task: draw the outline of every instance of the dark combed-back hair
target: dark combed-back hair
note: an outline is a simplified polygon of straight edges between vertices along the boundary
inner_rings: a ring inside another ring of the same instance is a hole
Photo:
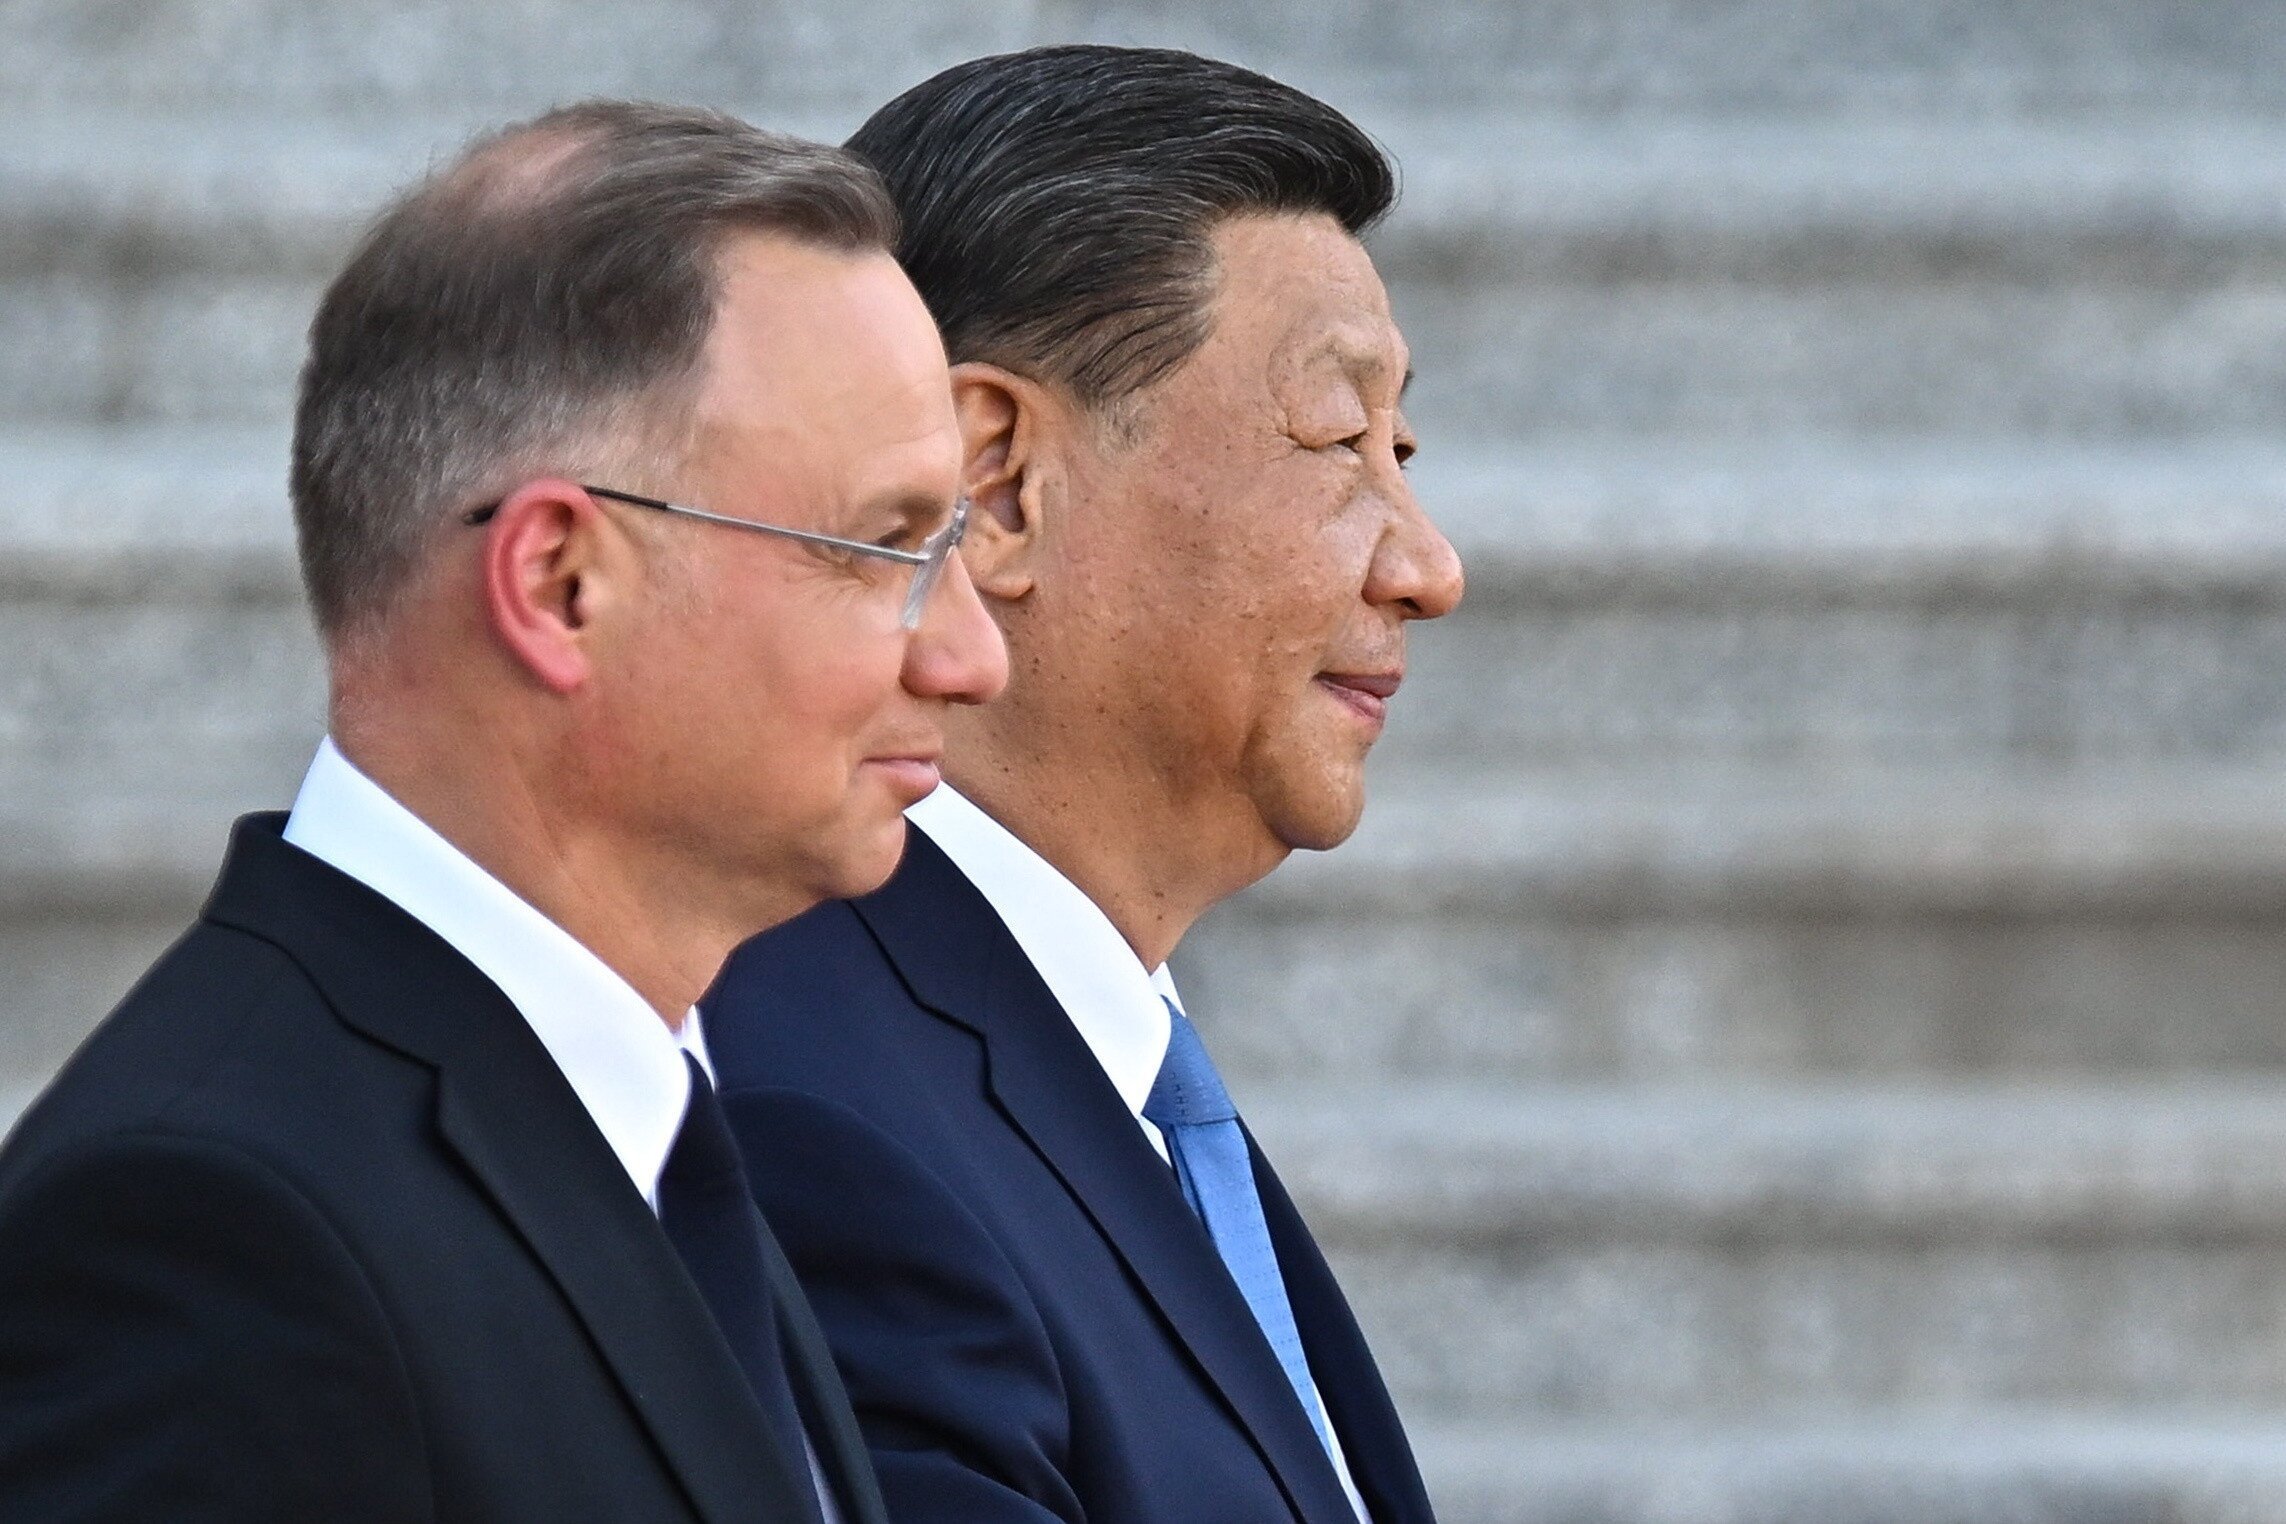
[[[534,471],[591,468],[640,453],[674,466],[719,297],[719,246],[738,231],[773,233],[831,249],[890,251],[897,236],[896,212],[874,171],[847,151],[764,132],[720,112],[599,100],[564,108],[491,135],[408,192],[377,221],[325,295],[311,327],[295,418],[291,486],[303,573],[320,630],[334,640],[385,615],[432,539],[462,512]]]
[[[1212,232],[1221,219],[1244,213],[1323,213],[1360,235],[1396,201],[1396,175],[1389,157],[1345,115],[1299,91],[1246,69],[1175,50],[1076,45],[1048,47],[964,62],[909,90],[874,114],[846,144],[880,171],[904,221],[898,256],[937,319],[953,361],[987,361],[1064,386],[1081,404],[1099,411],[1130,397],[1179,366],[1207,337],[1213,288]]]

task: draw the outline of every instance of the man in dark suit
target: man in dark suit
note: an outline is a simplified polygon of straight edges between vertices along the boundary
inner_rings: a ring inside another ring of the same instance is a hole
[[[408,194],[371,232],[317,313],[297,411],[292,484],[304,571],[330,662],[331,728],[289,816],[242,820],[206,912],[81,1050],[0,1152],[0,1518],[243,1521],[881,1520],[866,1454],[813,1317],[752,1204],[689,1007],[737,941],[820,900],[877,886],[902,850],[902,809],[933,787],[941,713],[999,688],[1006,657],[958,562],[960,441],[934,325],[889,252],[895,213],[860,161],[706,113],[598,102],[497,134]]]
[[[1250,1144],[1164,964],[1195,917],[1301,848],[1331,848],[1355,827],[1364,759],[1402,675],[1406,624],[1455,606],[1461,569],[1404,480],[1406,351],[1360,235],[1392,202],[1393,171],[1368,138],[1332,109],[1255,74],[1180,53],[1077,46],[985,59],[942,73],[881,110],[849,144],[882,170],[906,220],[899,254],[942,325],[953,360],[974,517],[964,559],[1008,639],[1014,678],[1002,703],[955,717],[944,788],[916,808],[904,864],[878,894],[818,909],[742,948],[705,1006],[732,1117],[763,1205],[819,1310],[900,1524],[1084,1520],[1091,1524],[1427,1523],[1431,1512],[1399,1421],[1341,1292],[1269,1165]]]

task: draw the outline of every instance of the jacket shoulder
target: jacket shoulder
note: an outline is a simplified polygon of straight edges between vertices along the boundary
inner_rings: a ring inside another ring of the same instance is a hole
[[[91,1034],[23,1117],[0,1150],[0,1194],[50,1155],[99,1138],[151,1128],[232,1143],[260,1156],[305,1162],[330,1156],[372,1119],[361,1114],[381,1103],[394,1115],[411,1076],[403,1061],[345,1027],[310,974],[280,946],[248,931],[201,921],[168,950]]]
[[[27,1112],[10,1139],[10,1156],[39,1144],[157,1119],[210,1074],[215,1065],[259,1038],[248,1029],[275,1019],[278,1007],[323,1005],[317,990],[282,949],[244,932],[204,922],[194,925],[163,954],[85,1040]]]

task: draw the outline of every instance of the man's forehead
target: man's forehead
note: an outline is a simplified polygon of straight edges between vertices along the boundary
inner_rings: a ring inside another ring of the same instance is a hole
[[[1363,243],[1326,214],[1258,213],[1227,217],[1212,235],[1217,306],[1292,321],[1336,322],[1364,317],[1389,319],[1387,291]]]
[[[726,260],[726,295],[708,344],[706,383],[698,400],[699,454],[730,467],[743,478],[787,499],[778,510],[805,521],[827,502],[849,508],[904,499],[949,498],[958,485],[959,437],[943,353],[933,322],[892,258],[884,252],[819,249],[765,236],[747,241]]]
[[[1363,380],[1402,382],[1409,359],[1389,307],[1386,291],[1363,244],[1325,215],[1259,214],[1229,219],[1216,233],[1219,292],[1214,315],[1216,329],[1254,330],[1257,345],[1265,341],[1275,371],[1297,375],[1327,367]]]
[[[869,398],[851,392],[848,407],[837,410],[722,405],[704,410],[694,455],[731,468],[758,495],[783,505],[781,512],[830,503],[840,511],[898,516],[938,516],[959,486],[961,456],[958,422],[947,397]]]
[[[716,254],[717,295],[707,340],[710,348],[731,352],[774,337],[793,344],[827,334],[847,332],[856,309],[880,310],[886,305],[906,307],[911,323],[935,331],[921,302],[887,250],[839,249],[769,230],[733,233]],[[870,325],[849,334],[854,343],[874,331]]]

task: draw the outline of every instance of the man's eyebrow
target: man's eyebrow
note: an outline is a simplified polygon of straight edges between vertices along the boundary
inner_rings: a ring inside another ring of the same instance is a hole
[[[1335,332],[1322,337],[1301,352],[1299,365],[1305,369],[1332,362],[1354,383],[1374,381],[1386,376],[1393,367],[1391,355],[1386,349],[1353,333]],[[1412,384],[1415,372],[1408,358],[1399,389],[1400,402]]]
[[[929,495],[899,489],[887,492],[867,501],[861,510],[855,528],[878,524],[885,520],[893,520],[900,528],[934,527],[946,518],[950,510],[946,503]]]
[[[1363,378],[1378,378],[1386,376],[1391,367],[1389,358],[1385,351],[1339,340],[1328,348],[1353,375]],[[1408,359],[1400,385],[1399,396],[1401,401],[1414,376],[1414,371]]]

